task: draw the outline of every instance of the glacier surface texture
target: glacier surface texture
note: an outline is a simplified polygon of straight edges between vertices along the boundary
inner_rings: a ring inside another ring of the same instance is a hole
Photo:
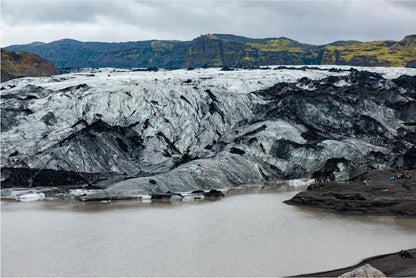
[[[2,83],[1,98],[1,146],[2,188],[14,187],[45,188],[60,186],[87,185],[99,187],[80,199],[91,200],[134,198],[141,195],[179,193],[215,189],[220,190],[242,185],[271,183],[292,179],[319,177],[330,177],[339,180],[351,179],[369,170],[391,167],[416,168],[416,73],[414,69],[392,68],[361,68],[301,67],[285,68],[273,67],[265,69],[224,71],[215,68],[150,72],[110,69],[91,69],[50,77],[17,79]]]

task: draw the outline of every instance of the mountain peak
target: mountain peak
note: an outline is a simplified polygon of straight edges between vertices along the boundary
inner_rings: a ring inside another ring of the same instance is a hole
[[[38,46],[45,45],[45,43],[44,42],[36,41],[28,44],[28,45],[34,46]]]
[[[65,39],[61,39],[53,42],[51,43],[58,43],[56,42],[63,43],[83,43],[80,41],[68,38],[63,38]]]
[[[340,41],[336,41],[328,44],[328,45],[335,46],[342,46],[358,44],[362,43],[361,41],[353,40],[338,40]]]

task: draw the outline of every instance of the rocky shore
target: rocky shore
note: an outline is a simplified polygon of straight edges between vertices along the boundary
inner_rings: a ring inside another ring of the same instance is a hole
[[[416,248],[405,250],[413,256],[411,257],[402,257],[399,251],[398,252],[387,254],[371,257],[364,260],[360,263],[354,266],[331,271],[300,275],[295,277],[416,277]]]
[[[336,182],[332,181],[328,182],[322,180],[310,185],[307,190],[299,193],[290,200],[285,201],[286,204],[304,207],[318,208],[330,212],[351,215],[398,216],[396,217],[412,218],[416,217],[416,170],[408,170],[401,171],[392,169],[386,170],[375,170],[362,175],[351,181]],[[410,177],[405,177],[408,173]]]

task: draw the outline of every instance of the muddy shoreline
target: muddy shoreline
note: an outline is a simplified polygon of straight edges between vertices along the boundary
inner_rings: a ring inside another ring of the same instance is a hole
[[[385,170],[375,170],[360,176],[354,180],[338,182],[333,181],[311,184],[306,190],[299,193],[289,200],[284,201],[287,204],[302,207],[307,207],[321,209],[329,212],[347,215],[395,216],[402,218],[416,218],[416,170],[404,170],[389,169]],[[407,175],[411,175],[410,179],[399,174]],[[391,178],[395,176],[394,180]]]
[[[316,273],[299,275],[293,277],[337,277],[348,272],[354,271],[354,270],[367,264],[369,264],[373,267],[385,274],[388,277],[416,277],[416,248],[406,250],[414,256],[411,258],[404,258],[399,255],[400,250],[394,253],[387,254],[381,255],[376,256],[365,259],[358,264],[353,266],[335,270]]]

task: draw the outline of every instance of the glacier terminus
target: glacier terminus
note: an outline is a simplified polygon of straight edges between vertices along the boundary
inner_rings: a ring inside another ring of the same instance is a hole
[[[146,71],[107,68],[95,69],[84,69],[50,77],[28,77],[2,82],[1,97],[1,129],[2,197],[23,197],[73,196],[83,201],[141,198],[145,196],[182,198],[187,194],[218,194],[227,189],[247,185],[262,185],[296,179],[327,178],[345,181],[370,170],[391,167],[416,167],[416,70],[408,68],[360,68],[323,66],[315,67],[272,67],[224,71],[219,68]],[[13,188],[25,188],[17,192]]]

